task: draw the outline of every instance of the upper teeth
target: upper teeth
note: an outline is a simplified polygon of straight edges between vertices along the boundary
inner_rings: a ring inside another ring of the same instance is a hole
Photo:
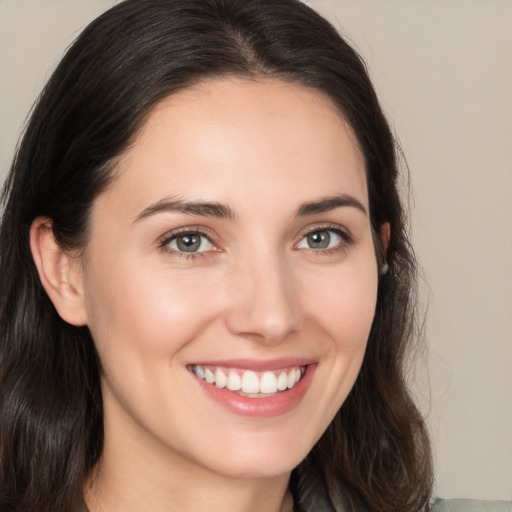
[[[254,394],[258,393],[269,394],[288,389],[293,387],[300,379],[305,371],[305,367],[297,367],[286,370],[271,371],[267,371],[260,374],[250,370],[231,370],[214,367],[204,367],[200,365],[195,365],[191,367],[194,374],[199,378],[220,388],[226,388],[232,391],[241,391],[248,394]]]

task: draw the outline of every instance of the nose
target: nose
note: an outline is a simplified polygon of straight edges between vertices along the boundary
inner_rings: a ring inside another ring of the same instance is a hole
[[[262,259],[240,262],[236,270],[231,273],[231,306],[227,312],[226,319],[230,331],[236,334],[269,344],[279,343],[292,333],[299,331],[303,324],[303,319],[297,286],[291,270],[279,257],[269,257]]]

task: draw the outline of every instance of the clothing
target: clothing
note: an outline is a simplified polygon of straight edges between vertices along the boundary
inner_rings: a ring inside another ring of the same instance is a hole
[[[452,499],[448,500],[440,499],[435,499],[430,512],[512,512],[512,501],[496,501],[460,499]]]
[[[309,471],[301,473],[297,471],[292,477],[291,486],[294,497],[294,512],[336,512],[333,504],[328,495],[324,479],[320,475],[320,471],[312,471],[313,466],[309,465]],[[431,501],[431,506],[429,512],[512,512],[512,501],[481,500],[461,499],[446,499],[436,498]]]
[[[433,501],[432,507],[430,512],[512,512],[512,501],[486,501],[462,499],[457,499],[447,500],[437,499]],[[335,512],[334,508],[328,497],[321,493],[317,493],[315,497],[310,497],[308,503],[302,504],[309,508],[295,509],[300,512]],[[83,504],[77,512],[88,512],[87,508]]]
[[[486,501],[462,499],[455,499],[449,500],[435,499],[430,512],[512,512],[512,501]],[[317,496],[316,499],[309,501],[308,508],[299,510],[306,512],[335,512],[330,500],[326,501],[325,496]],[[77,512],[88,512],[84,504]]]
[[[512,501],[481,500],[459,499],[443,499],[437,498],[432,501],[430,512],[512,512]],[[328,496],[325,486],[322,482],[316,482],[317,485],[309,487],[309,492],[305,492],[300,499],[294,498],[294,512],[336,512],[334,507]],[[83,503],[76,512],[88,512],[87,507]]]

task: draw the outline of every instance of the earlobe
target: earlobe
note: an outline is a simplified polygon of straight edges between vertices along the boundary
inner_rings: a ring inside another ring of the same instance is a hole
[[[87,324],[87,319],[83,291],[83,280],[81,264],[78,258],[62,248],[55,240],[52,228],[52,220],[47,217],[38,217],[32,224],[30,231],[30,244],[32,255],[38,271],[41,282],[61,318],[72,325],[81,326]]]
[[[390,236],[390,222],[386,222],[381,225],[379,232],[379,235],[381,243],[382,250],[383,262],[381,266],[379,271],[380,275],[384,275],[388,273],[389,267],[387,261],[387,251],[389,246]]]

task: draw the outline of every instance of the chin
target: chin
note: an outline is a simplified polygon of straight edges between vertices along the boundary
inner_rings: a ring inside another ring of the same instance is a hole
[[[228,477],[243,478],[268,478],[289,473],[304,460],[317,440],[307,441],[308,436],[295,431],[279,436],[269,436],[265,439],[257,442],[233,443],[223,449],[221,457],[216,457],[208,464],[214,472]]]

